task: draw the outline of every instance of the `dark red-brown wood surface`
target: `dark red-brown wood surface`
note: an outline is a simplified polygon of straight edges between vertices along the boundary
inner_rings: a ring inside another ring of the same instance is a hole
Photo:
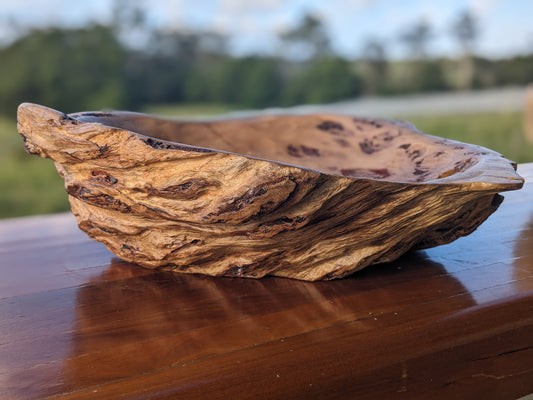
[[[394,263],[373,266],[346,279],[326,282],[305,282],[280,278],[249,279],[208,277],[147,270],[117,259],[99,243],[89,240],[78,228],[70,213],[0,221],[0,399],[76,398],[113,399],[126,398],[145,399],[288,398],[514,399],[533,392],[533,164],[522,164],[518,170],[527,180],[522,190],[507,193],[499,210],[471,235],[444,246],[406,254]]]

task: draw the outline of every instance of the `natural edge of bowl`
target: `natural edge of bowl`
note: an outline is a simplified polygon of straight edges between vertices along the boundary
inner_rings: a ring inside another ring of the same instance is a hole
[[[475,230],[501,203],[499,192],[519,189],[525,181],[516,173],[516,165],[490,149],[469,171],[427,182],[407,183],[368,178],[346,178],[276,162],[222,151],[218,162],[248,162],[262,168],[271,163],[274,168],[266,176],[272,184],[257,191],[256,185],[263,178],[252,173],[236,192],[223,199],[214,197],[226,221],[216,216],[206,220],[207,213],[189,216],[184,213],[174,216],[146,200],[146,205],[128,196],[122,198],[115,177],[107,174],[106,165],[119,173],[111,163],[120,158],[115,155],[108,160],[98,159],[98,170],[93,182],[85,182],[82,174],[75,171],[86,160],[100,156],[114,145],[109,138],[102,139],[106,132],[112,132],[137,149],[167,160],[173,152],[179,153],[175,160],[216,156],[219,151],[209,148],[205,154],[189,145],[173,147],[176,143],[155,147],[146,143],[146,137],[135,132],[111,127],[95,122],[81,122],[70,116],[37,104],[25,103],[18,107],[18,126],[28,152],[53,159],[63,177],[79,225],[91,238],[100,241],[121,258],[151,268],[160,268],[183,272],[258,278],[267,274],[306,280],[331,279],[343,277],[374,263],[391,261],[413,247],[423,248],[448,243]],[[135,188],[146,199],[153,193],[158,196],[162,193],[160,188]],[[363,201],[379,208],[370,219],[359,204]],[[272,174],[282,174],[286,172],[294,175],[280,184],[281,175],[272,180]],[[63,150],[69,141],[80,148],[80,152]],[[300,186],[299,193],[295,194],[291,181]],[[72,177],[66,172],[65,165],[75,172]],[[269,209],[273,200],[279,201],[273,210]],[[425,212],[413,212],[407,204]],[[151,231],[140,239],[138,232]],[[337,212],[331,215],[330,207],[338,207]],[[91,142],[97,136],[102,143]],[[208,254],[210,259],[202,259],[202,254]],[[199,194],[207,188],[199,186]]]

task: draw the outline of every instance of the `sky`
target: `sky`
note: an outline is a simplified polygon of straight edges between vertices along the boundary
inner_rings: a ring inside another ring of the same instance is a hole
[[[479,25],[479,33],[475,46],[476,53],[488,57],[497,58],[533,52],[533,1],[528,0],[317,0],[135,0],[145,8],[147,21],[154,26],[170,30],[209,30],[226,34],[230,39],[230,50],[237,55],[274,52],[279,44],[279,34],[297,25],[305,13],[311,13],[321,18],[325,25],[334,50],[346,57],[355,58],[361,55],[368,39],[377,39],[385,44],[388,57],[393,58],[406,57],[407,48],[398,38],[414,24],[423,19],[433,27],[433,36],[429,48],[429,56],[456,56],[460,50],[458,42],[450,32],[451,26],[461,12],[469,10],[475,17]],[[114,0],[0,0],[0,43],[8,43],[27,27],[44,27],[54,25],[74,27],[91,22],[108,23],[111,18]]]

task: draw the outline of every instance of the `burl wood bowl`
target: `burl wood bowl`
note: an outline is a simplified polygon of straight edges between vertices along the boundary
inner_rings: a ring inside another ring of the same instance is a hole
[[[18,127],[29,153],[52,159],[64,180],[72,208],[80,227],[92,238],[102,242],[120,258],[150,268],[211,275],[255,278],[272,275],[308,280],[341,278],[371,264],[392,261],[411,248],[426,248],[450,242],[475,230],[502,202],[499,192],[521,188],[524,180],[515,173],[516,165],[491,150],[427,135],[404,123],[339,115],[272,116],[203,122],[170,121],[130,112],[85,112],[67,115],[36,104],[22,104],[18,111]]]

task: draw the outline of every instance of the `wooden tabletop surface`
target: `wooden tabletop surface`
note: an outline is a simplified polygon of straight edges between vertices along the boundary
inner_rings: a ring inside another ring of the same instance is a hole
[[[514,399],[533,392],[533,164],[522,164],[518,172],[527,179],[522,190],[505,193],[504,203],[476,232],[451,244],[407,254],[393,263],[374,266],[345,279],[326,282],[307,282],[278,278],[255,280],[196,276],[148,270],[119,260],[100,244],[87,238],[78,228],[70,213],[0,221],[0,399],[87,399],[257,398],[294,399],[301,398]]]

